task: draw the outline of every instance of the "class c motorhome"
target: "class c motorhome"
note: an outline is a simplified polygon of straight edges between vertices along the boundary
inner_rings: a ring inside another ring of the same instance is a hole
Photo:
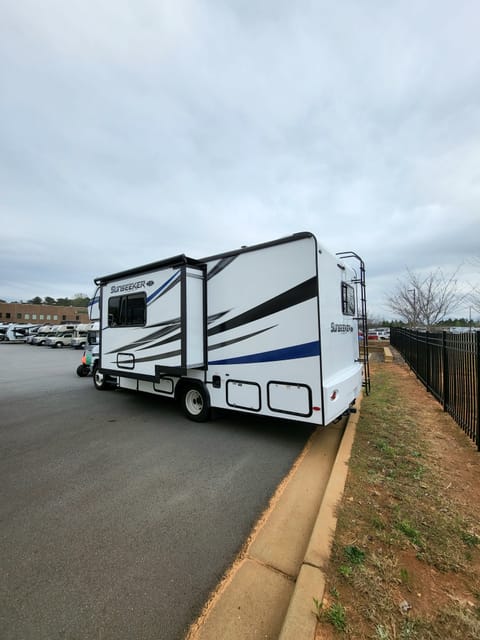
[[[97,389],[117,387],[171,397],[179,400],[186,415],[197,422],[208,419],[211,408],[220,408],[325,425],[348,411],[364,385],[368,392],[369,381],[364,359],[359,352],[359,320],[366,332],[365,270],[362,260],[354,253],[332,255],[321,246],[313,234],[304,232],[269,242],[199,259],[181,255],[95,279],[97,291],[89,307],[91,320],[99,319],[99,358],[92,373]],[[351,258],[358,260],[359,271],[349,266]]]
[[[0,326],[1,339],[6,341],[17,342],[25,342],[30,335],[34,335],[38,325],[25,323],[11,323],[4,325]]]
[[[78,324],[73,330],[73,336],[70,343],[70,347],[77,349],[85,349],[88,341],[88,332],[93,328],[93,323],[87,323],[83,324]]]
[[[40,327],[31,341],[30,344],[38,346],[42,346],[46,344],[46,340],[52,336],[56,331],[56,325],[44,325]]]

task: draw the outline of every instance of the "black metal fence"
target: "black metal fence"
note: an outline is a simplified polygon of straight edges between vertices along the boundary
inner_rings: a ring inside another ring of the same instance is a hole
[[[390,343],[399,351],[406,362],[426,387],[443,406],[444,411],[448,412],[475,443],[480,452],[480,332],[456,334],[445,331],[440,333],[415,331],[402,328],[391,328]]]

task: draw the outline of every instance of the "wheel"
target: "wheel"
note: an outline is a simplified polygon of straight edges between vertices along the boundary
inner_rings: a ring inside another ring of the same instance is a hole
[[[114,380],[112,377],[99,372],[98,369],[98,363],[95,363],[93,369],[93,380],[95,388],[100,391],[113,389],[116,385]]]
[[[62,342],[56,342],[54,346],[57,348],[62,348],[64,346]]]
[[[183,388],[181,394],[181,403],[184,414],[191,420],[197,422],[203,422],[208,420],[210,416],[210,401],[208,393],[204,387],[198,383],[186,383]]]
[[[89,375],[90,371],[90,367],[87,366],[83,364],[82,364],[78,366],[76,372],[79,377],[85,377]]]

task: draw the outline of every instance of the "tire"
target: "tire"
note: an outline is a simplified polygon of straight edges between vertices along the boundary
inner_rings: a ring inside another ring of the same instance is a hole
[[[58,342],[54,344],[55,348],[63,348],[63,346],[64,346],[62,342]]]
[[[79,377],[86,377],[89,375],[90,371],[90,367],[82,364],[78,366],[76,372]]]
[[[98,371],[98,363],[95,363],[93,369],[93,373],[92,371],[94,385],[97,390],[101,391],[106,390],[110,390],[115,388],[116,384],[114,380],[111,376],[105,375],[99,372]]]
[[[183,385],[180,396],[182,409],[187,418],[196,422],[204,422],[209,420],[211,411],[209,395],[205,388],[202,384],[193,382],[189,383],[188,382]]]

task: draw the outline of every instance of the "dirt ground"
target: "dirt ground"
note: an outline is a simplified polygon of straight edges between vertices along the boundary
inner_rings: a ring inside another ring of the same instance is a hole
[[[472,553],[468,552],[468,570],[463,570],[461,561],[457,569],[453,566],[443,567],[420,558],[416,546],[394,547],[388,551],[372,536],[366,541],[365,527],[352,520],[348,527],[348,538],[344,530],[337,534],[336,545],[344,545],[352,541],[359,546],[368,546],[370,552],[382,556],[384,579],[376,577],[379,589],[398,607],[406,607],[403,613],[427,621],[436,619],[435,631],[431,635],[427,632],[400,633],[398,623],[392,619],[376,626],[358,611],[368,609],[368,594],[362,593],[363,584],[352,579],[346,580],[339,579],[338,566],[330,570],[323,606],[324,610],[337,601],[345,603],[349,624],[343,629],[323,619],[317,626],[316,640],[344,637],[355,638],[443,638],[447,640],[452,637],[448,631],[441,635],[439,617],[453,605],[469,612],[474,620],[480,619],[480,552],[478,543],[480,539],[480,455],[475,446],[437,401],[426,390],[396,353],[395,362],[391,364],[372,361],[372,393],[375,393],[375,379],[386,373],[395,381],[395,393],[404,400],[412,418],[420,427],[424,444],[422,464],[429,468],[438,480],[443,504],[449,512],[471,524]],[[372,499],[377,507],[379,519],[386,518],[395,496],[383,489],[365,485],[365,492],[374,494]],[[470,622],[464,638],[479,640],[480,624]],[[348,479],[343,501],[358,501],[359,492],[350,485]],[[395,572],[399,575],[400,570],[405,579],[391,579]],[[386,567],[389,557],[393,566]],[[350,511],[355,519],[358,512]],[[364,502],[372,502],[369,496]],[[429,487],[425,486],[427,497]]]
[[[467,515],[477,522],[476,536],[480,534],[480,454],[472,442],[450,416],[444,412],[441,406],[425,389],[405,365],[398,367],[399,382],[403,393],[409,393],[418,406],[418,417],[424,427],[424,435],[430,447],[430,462],[443,477],[444,493],[456,507],[459,513]],[[465,586],[462,573],[449,572],[443,573],[418,561],[410,550],[403,563],[415,565],[414,570],[418,583],[418,591],[422,594],[411,604],[421,611],[440,610],[447,602],[452,601],[469,606],[475,606],[473,595]],[[477,575],[480,576],[480,564],[475,557]]]

